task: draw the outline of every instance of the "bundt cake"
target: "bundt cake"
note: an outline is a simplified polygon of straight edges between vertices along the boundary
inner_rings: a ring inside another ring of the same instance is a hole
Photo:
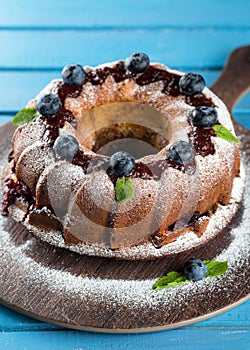
[[[21,222],[37,236],[50,243],[85,254],[126,258],[151,258],[181,251],[208,241],[228,224],[235,213],[243,191],[243,172],[240,168],[240,156],[238,143],[229,114],[223,102],[208,89],[202,76],[194,73],[185,74],[172,70],[161,64],[150,63],[147,54],[137,53],[124,60],[101,65],[95,68],[72,64],[63,68],[62,79],[54,80],[19,112],[12,122],[18,126],[12,138],[12,149],[2,177],[2,185],[5,196],[1,212]]]

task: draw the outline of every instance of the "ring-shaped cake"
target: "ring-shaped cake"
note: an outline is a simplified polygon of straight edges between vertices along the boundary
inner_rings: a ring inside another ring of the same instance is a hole
[[[240,166],[239,146],[236,142],[235,135],[229,112],[221,100],[207,88],[202,85],[202,77],[194,73],[184,74],[157,63],[149,63],[141,70],[131,68],[126,61],[121,60],[96,67],[81,67],[83,81],[54,80],[31,101],[23,111],[32,112],[35,116],[17,128],[12,138],[12,151],[3,175],[3,188],[5,195],[3,203],[3,214],[9,214],[40,238],[52,244],[85,254],[126,259],[149,259],[182,252],[208,242],[220,232],[231,220],[236,212],[243,193],[244,173]],[[44,108],[44,96],[52,96],[57,103],[56,110],[48,114]],[[126,146],[133,155],[128,159],[116,158],[114,166],[110,156],[119,150],[126,154]],[[131,167],[129,173],[115,171],[115,167],[125,163]],[[71,70],[79,69],[80,65],[71,65]],[[75,152],[67,151],[73,147]],[[68,158],[63,152],[69,152]]]

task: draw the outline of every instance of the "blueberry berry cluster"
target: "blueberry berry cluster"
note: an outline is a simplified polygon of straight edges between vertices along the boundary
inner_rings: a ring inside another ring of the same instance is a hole
[[[180,78],[179,83],[179,87],[181,92],[186,95],[189,96],[195,95],[201,93],[205,87],[205,80],[201,75],[190,72],[190,73],[185,74]],[[218,114],[215,108],[211,106],[197,106],[192,112],[192,121],[194,125],[200,126],[209,127],[213,125],[217,122],[218,118]]]

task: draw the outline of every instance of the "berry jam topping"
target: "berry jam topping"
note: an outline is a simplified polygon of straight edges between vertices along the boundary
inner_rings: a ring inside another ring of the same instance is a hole
[[[180,165],[185,165],[191,162],[195,155],[195,151],[193,146],[191,144],[184,141],[178,141],[171,145],[171,147],[169,149],[168,155],[169,159]]]
[[[49,118],[41,117],[42,122],[46,125],[46,130],[44,136],[44,140],[49,143],[53,144],[59,135],[59,129],[63,127],[65,122],[66,121],[70,123],[71,125],[75,123],[76,120],[71,112],[63,107],[62,107],[59,112]]]
[[[190,134],[189,135],[190,140],[192,143],[194,147],[196,154],[198,154],[204,157],[208,155],[212,155],[215,154],[215,148],[213,142],[212,144],[211,136],[216,136],[212,127],[194,126],[194,127]]]
[[[164,90],[167,94],[168,93],[167,89],[168,91],[167,85],[170,84],[174,85],[173,84],[179,81],[180,77],[180,76],[177,75],[169,72],[165,70],[157,68],[153,66],[150,66],[144,73],[138,76],[134,77],[135,80],[137,84],[143,86],[143,85],[147,85],[155,82],[162,81],[164,82]],[[179,87],[178,86],[178,96],[180,93]]]
[[[208,106],[215,107],[215,105],[212,100],[211,98],[205,97],[205,95],[201,93],[191,96],[186,96],[186,103],[190,105],[195,107],[202,106]]]
[[[86,75],[85,71],[81,65],[77,64],[71,64],[66,66],[65,66],[62,72],[62,78],[64,82],[65,83],[71,86],[74,85],[80,85],[82,84],[84,80]]]
[[[149,66],[143,73],[138,74],[128,71],[124,65],[124,62],[121,61],[112,67],[105,67],[97,69],[89,70],[86,75],[83,85],[88,82],[94,85],[100,85],[104,83],[108,76],[112,76],[116,83],[122,82],[126,79],[133,79],[137,84],[141,86],[150,84],[155,82],[162,81],[164,82],[164,87],[162,92],[172,96],[177,96],[181,94],[179,83],[181,76],[159,68],[153,66]],[[214,106],[211,98],[207,98],[203,93],[197,93],[196,95],[186,96],[186,103],[196,107],[201,105],[205,106]]]
[[[106,67],[90,70],[86,73],[86,77],[84,83],[90,82],[93,85],[99,85],[103,84],[108,77],[111,76],[113,77],[116,83],[123,81],[128,78],[131,78],[131,76],[125,68],[124,66],[124,62],[118,62],[115,66],[111,67]]]
[[[218,118],[218,114],[215,108],[214,107],[200,106],[201,107],[196,107],[192,112],[192,121],[194,125],[203,126],[207,127],[210,126],[214,125],[217,122]]]
[[[72,160],[79,148],[79,144],[77,140],[74,136],[70,135],[60,135],[55,141],[54,145],[53,146],[53,150],[57,159],[64,159],[69,161],[73,161]]]
[[[47,94],[43,96],[37,101],[37,109],[40,114],[46,117],[52,116],[56,114],[60,109],[62,105],[62,103],[58,96],[54,94]]]
[[[57,92],[60,99],[63,105],[66,98],[66,97],[70,97],[75,98],[79,96],[81,92],[82,88],[82,85],[70,85],[63,83],[62,82],[58,88],[58,92]]]
[[[150,179],[154,179],[155,177],[154,173],[153,172],[150,167],[145,164],[141,162],[137,162],[135,165],[135,167],[131,175],[132,178],[139,178],[147,180]]]
[[[72,161],[72,164],[80,166],[83,170],[85,174],[90,174],[97,171],[102,169],[107,170],[108,166],[109,166],[108,161],[106,158],[93,157],[89,155],[84,154],[82,150],[78,150],[74,157]]]
[[[205,86],[205,81],[203,77],[201,75],[193,73],[187,73],[181,77],[179,83],[180,91],[184,94],[190,96],[201,93],[203,90]]]
[[[118,177],[127,176],[134,170],[135,164],[135,160],[129,153],[122,151],[113,154],[110,159],[110,167],[112,172]]]
[[[150,169],[152,176],[155,180],[159,180],[163,171],[170,167],[187,174],[190,175],[194,174],[196,170],[196,165],[195,158],[192,158],[190,162],[184,165],[183,164],[179,164],[172,160],[168,158],[166,159],[158,160],[158,161],[148,164],[148,169]]]
[[[88,167],[89,164],[92,158],[92,157],[88,155],[84,155],[83,151],[79,150],[78,150],[74,157],[72,161],[72,164],[80,166],[83,170],[85,174],[86,174]]]
[[[55,98],[56,104],[48,108],[46,103],[42,108],[46,111],[39,112],[45,116],[40,118],[46,126],[46,131],[44,137],[47,142],[54,143],[59,136],[59,128],[63,127],[65,121],[75,125],[76,121],[72,113],[63,107],[66,97],[76,98],[80,95],[82,88],[86,83],[90,83],[94,85],[101,85],[109,76],[113,77],[116,83],[122,82],[126,79],[132,79],[139,85],[145,85],[160,81],[164,82],[164,87],[162,92],[172,96],[177,96],[182,93],[181,89],[185,89],[184,84],[188,91],[195,91],[195,95],[186,96],[186,102],[191,105],[196,107],[201,106],[214,106],[213,102],[202,93],[198,93],[203,89],[205,83],[203,78],[198,75],[191,73],[181,76],[153,66],[147,65],[147,55],[143,54],[134,54],[129,58],[134,68],[138,63],[139,69],[129,68],[128,59],[124,62],[120,61],[112,67],[106,67],[94,69],[90,69],[83,73],[79,65],[72,65],[65,67],[63,75],[64,81],[58,86],[58,97]],[[133,161],[129,162],[131,169],[130,177],[138,177],[146,179],[152,178],[159,179],[162,170],[169,166],[184,172],[191,173],[195,168],[195,160],[187,161],[192,153],[187,153],[181,161],[178,156],[171,155],[175,160],[170,158],[162,161],[156,162],[147,166],[141,163],[137,163],[132,167]],[[211,141],[211,137],[212,131],[202,128],[204,133],[197,127],[193,133],[189,135],[194,144],[195,149],[198,154],[206,155],[214,153],[214,147]],[[78,150],[73,159],[73,164],[77,164],[83,168],[85,172],[92,172],[91,168],[100,167],[108,168],[107,162],[98,157],[94,162],[92,156],[87,156]],[[78,80],[78,73],[86,78],[80,82],[81,79]],[[118,170],[118,174],[123,174],[122,170]],[[142,66],[148,67],[142,71]],[[49,100],[55,101],[51,97]],[[201,139],[205,137],[205,142]],[[126,168],[124,173],[127,174]],[[59,111],[55,112],[59,107]],[[182,83],[179,82],[182,78]],[[179,162],[176,162],[177,157]],[[110,172],[110,178],[112,177]]]
[[[135,165],[134,170],[130,173],[128,177],[133,178],[139,178],[145,180],[149,180],[156,179],[156,177],[154,173],[153,172],[154,169],[141,162],[136,162]],[[112,172],[110,165],[107,170],[107,174],[115,186],[117,180],[119,177]]]
[[[63,106],[67,96],[74,98],[78,97],[80,95],[83,85],[90,82],[93,85],[102,85],[108,77],[112,76],[116,83],[122,82],[126,79],[133,79],[137,84],[142,86],[163,80],[164,87],[162,92],[172,96],[177,96],[181,94],[179,81],[180,83],[181,76],[153,66],[148,66],[146,70],[138,74],[127,69],[123,61],[120,61],[112,67],[106,67],[94,69],[89,69],[85,74],[85,79],[79,84],[79,80],[76,80],[77,85],[70,85],[62,82],[58,88],[58,95]],[[72,123],[75,119],[71,112],[62,107],[61,109],[55,116],[55,121],[52,122],[49,117],[44,121],[47,126],[46,137],[52,144],[59,135],[58,128],[63,126],[65,120]],[[193,106],[214,106],[212,100],[201,93],[191,96],[186,96],[186,103],[187,103]],[[60,117],[63,121],[59,121]]]
[[[13,179],[9,179],[7,183],[8,190],[5,195],[5,197],[2,203],[2,214],[4,215],[8,215],[8,209],[10,205],[14,204],[17,198],[18,198],[27,203],[29,206],[34,204],[35,202],[35,198],[32,193],[30,189],[23,183],[20,181],[16,181]]]
[[[184,268],[184,273],[187,278],[191,281],[197,281],[202,280],[205,278],[208,271],[207,267],[203,261],[199,259],[195,258],[192,258],[185,263]]]
[[[125,68],[129,70],[130,72],[135,73],[141,73],[147,70],[149,66],[150,62],[149,57],[144,53],[135,53],[133,54],[125,60]]]
[[[163,92],[171,96],[177,97],[180,93],[179,82],[180,77],[178,76],[173,77],[173,76],[167,80],[165,81],[165,85],[163,89]]]

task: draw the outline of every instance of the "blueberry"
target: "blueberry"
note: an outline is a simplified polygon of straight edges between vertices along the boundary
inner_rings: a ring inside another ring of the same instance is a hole
[[[47,94],[43,96],[37,101],[37,109],[40,114],[44,116],[51,116],[57,113],[60,109],[62,105],[62,104],[58,96],[53,94]]]
[[[185,263],[184,268],[184,273],[187,278],[192,281],[197,281],[201,280],[205,278],[208,271],[207,267],[203,261],[199,259],[195,258],[192,258]]]
[[[135,53],[133,54],[125,60],[125,66],[130,72],[135,73],[141,73],[145,71],[146,71],[149,66],[150,62],[149,58],[146,54],[142,53]]]
[[[205,81],[203,77],[201,75],[193,73],[187,73],[181,77],[179,83],[180,91],[186,95],[191,96],[195,94],[201,93],[205,86]]]
[[[197,125],[206,127],[214,125],[217,122],[218,118],[218,114],[215,108],[213,107],[203,106],[199,106],[201,107],[196,107],[192,112],[192,119],[193,123]]]
[[[57,159],[64,159],[69,160],[71,161],[78,150],[79,148],[79,144],[76,138],[71,135],[60,135],[56,140],[53,146],[53,148],[55,155]]]
[[[86,73],[85,72],[82,66],[78,64],[71,64],[66,66],[65,66],[62,72],[62,76],[64,83],[68,84],[69,85],[80,85],[84,81]]]
[[[110,159],[110,164],[111,170],[116,176],[120,177],[129,175],[134,168],[135,166],[135,160],[130,154],[126,152],[121,151],[113,154]]]
[[[170,159],[178,164],[183,165],[187,164],[193,159],[195,155],[195,151],[194,148],[191,144],[184,141],[178,141],[171,145],[171,146],[169,149],[169,153],[168,155]]]

